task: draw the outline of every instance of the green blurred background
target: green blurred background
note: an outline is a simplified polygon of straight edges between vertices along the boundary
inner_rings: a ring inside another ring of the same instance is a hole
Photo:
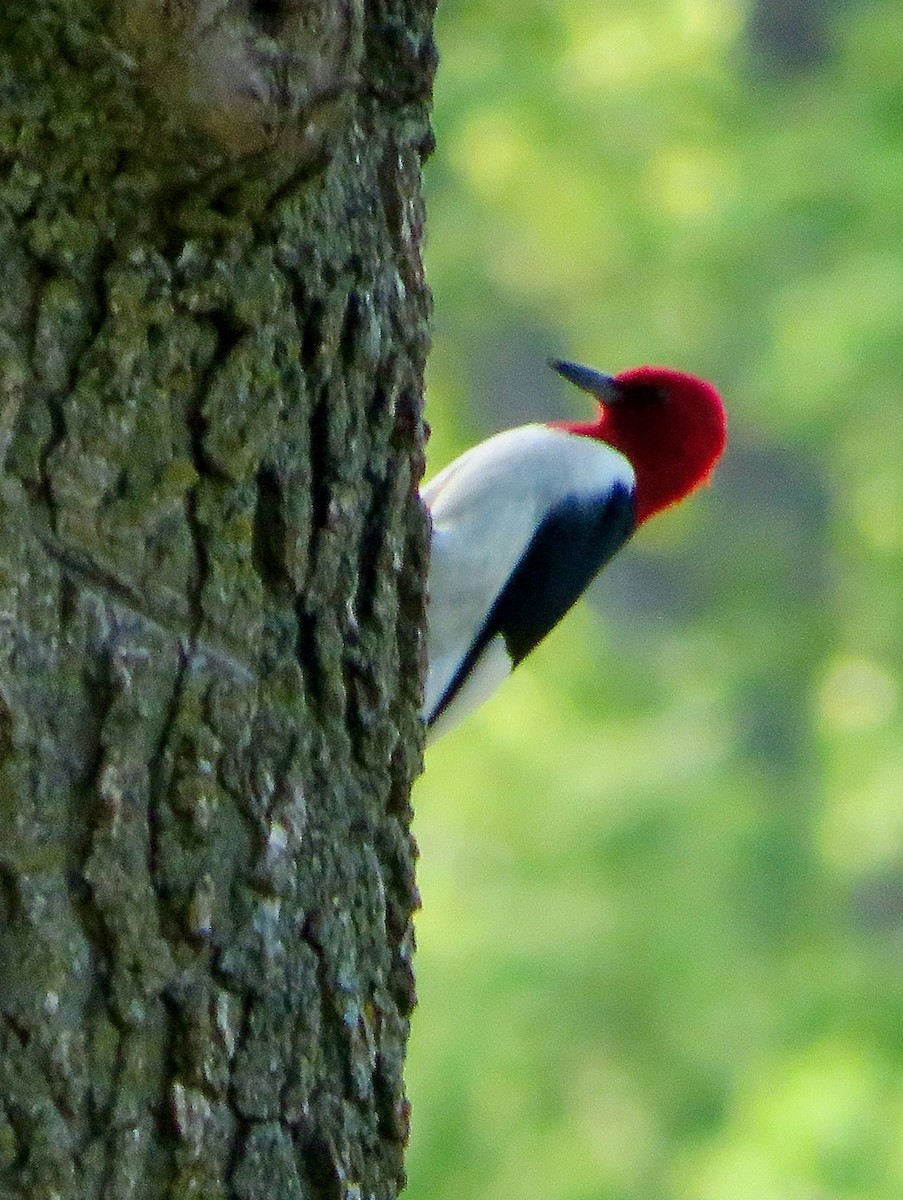
[[[429,274],[436,302],[429,390],[430,472],[486,433],[533,418],[587,415],[588,402],[544,367],[546,354],[566,355],[611,371],[650,361],[682,367],[717,381],[729,407],[732,441],[713,488],[646,527],[560,628],[486,708],[433,748],[415,794],[423,908],[418,924],[419,995],[408,1074],[413,1110],[409,1200],[893,1200],[903,1198],[903,396],[903,9],[898,0],[779,5],[748,0],[442,0],[439,14],[438,151],[429,165]]]

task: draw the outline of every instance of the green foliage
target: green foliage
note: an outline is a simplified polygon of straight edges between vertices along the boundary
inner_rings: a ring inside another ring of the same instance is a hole
[[[417,798],[423,908],[418,927],[420,1011],[415,1020],[409,1078],[414,1111],[409,1197],[425,1200],[896,1200],[903,1192],[903,418],[899,399],[903,314],[903,10],[885,0],[809,12],[824,24],[821,57],[798,70],[763,56],[748,3],[452,0],[440,8],[436,157],[430,167],[430,275],[437,301],[429,406],[432,470],[478,436],[522,419],[586,411],[542,366],[546,353],[563,353],[612,371],[649,361],[684,367],[717,380],[730,410],[732,443],[712,489],[642,532],[597,588],[490,705],[429,752]]]

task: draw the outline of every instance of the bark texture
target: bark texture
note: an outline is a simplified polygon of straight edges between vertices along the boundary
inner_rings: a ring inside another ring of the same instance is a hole
[[[421,468],[421,394],[428,300],[420,265],[420,162],[430,143],[427,109],[434,63],[431,0],[13,0],[0,11],[0,1001],[0,1196],[32,1200],[396,1197],[408,1118],[401,1071],[413,994],[411,914],[416,902],[407,793],[421,759],[418,708],[425,526],[415,487]]]

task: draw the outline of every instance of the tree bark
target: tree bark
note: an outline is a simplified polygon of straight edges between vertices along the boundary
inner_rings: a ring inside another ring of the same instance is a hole
[[[416,903],[408,793],[422,753],[419,721],[425,526],[415,487],[422,465],[421,399],[428,299],[420,263],[420,162],[430,146],[428,104],[434,64],[431,0],[13,0],[0,11],[0,947],[0,1198],[395,1198],[402,1185],[407,1112],[401,1071],[413,994],[411,915]]]

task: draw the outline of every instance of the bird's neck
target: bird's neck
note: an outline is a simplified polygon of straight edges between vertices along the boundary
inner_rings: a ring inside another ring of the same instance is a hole
[[[612,420],[608,411],[604,411],[596,421],[588,423],[561,423],[561,427],[579,436],[590,437],[606,443],[624,455],[633,468],[636,480],[635,493],[636,519],[638,525],[683,498],[706,479],[706,472],[694,462],[693,447],[688,445],[670,428],[648,424],[641,429]]]

